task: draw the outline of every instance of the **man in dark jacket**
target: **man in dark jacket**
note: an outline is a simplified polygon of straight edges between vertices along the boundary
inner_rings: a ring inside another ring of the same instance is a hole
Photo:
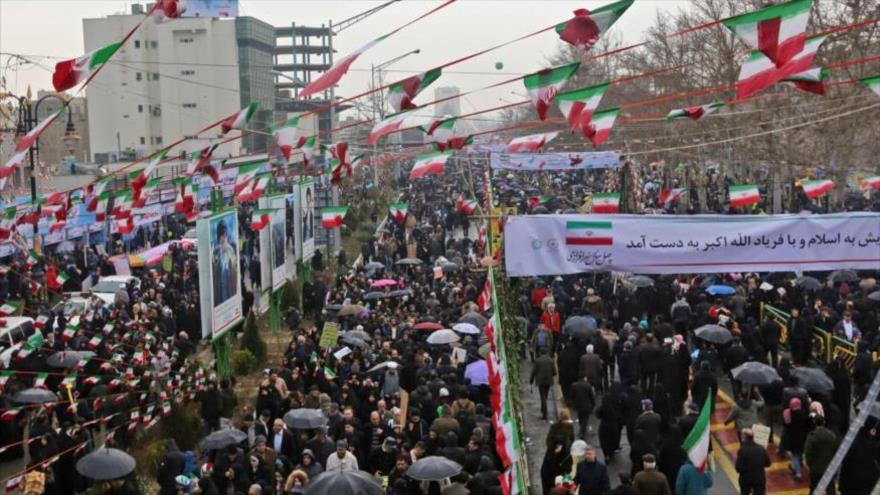
[[[742,437],[742,444],[737,454],[736,469],[739,474],[739,483],[742,495],[764,495],[766,484],[765,469],[771,465],[770,459],[764,447],[759,445],[754,442],[752,429],[747,428],[741,431]]]
[[[770,354],[772,367],[776,368],[778,365],[778,355],[779,343],[781,335],[779,324],[767,313],[765,316],[760,330],[762,346]]]
[[[643,469],[637,473],[633,479],[633,487],[638,495],[671,495],[670,487],[667,478],[663,473],[656,470],[656,460],[654,455],[649,453],[642,456]]]
[[[645,338],[645,342],[638,346],[638,360],[640,371],[640,383],[643,391],[647,393],[651,393],[655,386],[660,364],[662,357],[662,348],[656,343],[653,333],[648,333]]]
[[[628,388],[629,386],[637,383],[639,375],[639,362],[638,357],[634,351],[632,342],[628,341],[623,344],[623,351],[618,357],[619,372],[622,383]]]
[[[177,490],[175,480],[176,476],[183,474],[185,466],[185,456],[179,449],[174,439],[165,439],[165,457],[159,466],[156,478],[160,486],[159,495],[177,495]]]
[[[837,449],[838,441],[837,435],[825,427],[824,416],[817,416],[813,419],[816,427],[807,436],[804,451],[804,455],[806,464],[809,469],[810,487],[810,492],[812,493],[827,469]],[[834,495],[834,478],[833,477],[826,492],[830,495]]]
[[[550,388],[553,384],[553,380],[556,374],[555,364],[549,355],[548,350],[544,350],[539,357],[534,362],[530,379],[530,384],[536,384],[539,390],[541,405],[541,412],[543,421],[548,419],[547,406],[547,399]]]
[[[584,460],[578,464],[574,481],[578,486],[578,495],[605,495],[610,489],[610,483],[605,465],[597,461],[595,450],[588,446],[584,456]]]
[[[589,418],[595,406],[595,393],[593,387],[590,383],[588,378],[585,376],[571,386],[570,403],[577,412],[580,425],[580,438],[585,439],[588,431],[588,426]]]
[[[810,328],[805,318],[800,316],[800,312],[798,308],[792,308],[791,313],[791,318],[788,323],[788,334],[791,344],[792,357],[794,364],[801,365],[806,364],[810,356],[811,342]]]

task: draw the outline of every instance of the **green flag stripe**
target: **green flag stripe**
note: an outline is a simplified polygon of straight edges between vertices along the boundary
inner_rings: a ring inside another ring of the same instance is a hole
[[[566,229],[608,229],[612,228],[612,223],[609,221],[567,221],[566,224]]]

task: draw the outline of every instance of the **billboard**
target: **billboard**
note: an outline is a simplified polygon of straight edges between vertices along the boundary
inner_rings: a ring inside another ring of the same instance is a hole
[[[238,16],[238,0],[186,0],[186,9],[183,13],[181,17],[225,18],[234,18]]]
[[[236,212],[232,211],[197,220],[197,227],[200,295],[203,335],[215,338],[243,319],[242,308],[238,238],[238,221]]]
[[[301,211],[302,250],[301,255],[301,260],[308,260],[313,257],[315,250],[315,222],[316,208],[315,187],[314,180],[310,178],[301,182],[299,186],[300,194],[300,202],[299,207]]]

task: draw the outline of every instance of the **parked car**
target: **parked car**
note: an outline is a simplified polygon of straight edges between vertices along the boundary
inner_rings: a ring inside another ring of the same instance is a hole
[[[34,334],[35,330],[34,325],[34,319],[29,317],[7,317],[3,319],[4,324],[0,329],[0,364],[4,368],[8,368],[11,362],[12,358],[27,341],[28,337]]]
[[[140,281],[135,277],[128,275],[112,275],[100,278],[98,283],[91,287],[90,293],[104,301],[108,307],[113,304],[117,293],[121,290],[125,290],[129,282],[134,281],[135,287],[140,287]]]

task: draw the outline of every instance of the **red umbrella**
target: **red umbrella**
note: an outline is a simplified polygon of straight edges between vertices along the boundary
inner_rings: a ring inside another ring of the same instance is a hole
[[[433,322],[423,322],[417,323],[414,327],[414,329],[421,330],[438,330],[444,328],[441,324]]]

